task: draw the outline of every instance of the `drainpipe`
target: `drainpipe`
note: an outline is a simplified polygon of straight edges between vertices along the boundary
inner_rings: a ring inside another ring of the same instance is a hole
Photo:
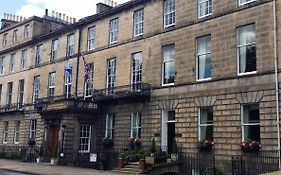
[[[79,65],[81,53],[81,41],[82,27],[79,27],[78,43],[78,48],[77,55],[78,53],[77,58],[76,72],[76,76],[75,91],[75,97],[78,98],[78,83],[79,69]]]
[[[279,170],[281,169],[280,154],[280,124],[279,107],[279,91],[278,74],[278,61],[277,44],[277,24],[276,7],[276,0],[273,0],[273,11],[274,29],[274,50],[275,68],[275,87],[276,105],[276,120],[277,130],[278,148],[278,158]]]

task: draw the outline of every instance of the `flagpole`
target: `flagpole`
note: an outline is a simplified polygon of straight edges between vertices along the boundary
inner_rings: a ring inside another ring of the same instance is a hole
[[[78,52],[77,52],[78,54],[77,59],[76,72],[76,76],[75,91],[75,96],[77,99],[78,95],[78,84],[79,68],[79,64],[81,52],[81,41],[82,27],[79,27],[78,43]]]

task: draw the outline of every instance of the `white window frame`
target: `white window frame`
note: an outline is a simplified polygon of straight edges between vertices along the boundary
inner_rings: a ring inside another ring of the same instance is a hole
[[[137,139],[141,137],[138,137],[139,133],[141,133],[141,113],[139,112],[132,112],[131,114],[130,121],[131,125],[130,130],[130,136],[131,138],[135,138]],[[133,135],[134,131],[135,129],[136,131],[136,137]],[[134,123],[134,119],[132,118],[135,118],[136,123]]]
[[[1,104],[2,101],[2,92],[3,86],[4,85],[0,84],[0,106],[2,103]]]
[[[22,107],[24,100],[24,87],[25,83],[24,79],[20,79],[18,85],[18,101],[17,99],[19,107],[19,108],[23,108]]]
[[[260,118],[258,123],[244,123],[243,118],[244,120],[244,107],[250,105],[258,105],[259,110],[260,109],[259,104],[254,103],[252,104],[245,104],[241,105],[241,125],[242,137],[242,141],[244,141],[244,142],[248,140],[245,140],[250,138],[245,138],[245,128],[243,127],[248,126],[261,126],[260,123]]]
[[[164,29],[175,25],[176,19],[176,0],[164,0],[164,10],[163,8],[164,14],[164,18],[163,16],[164,24]],[[166,24],[166,20],[167,18],[171,18],[172,19],[171,23]],[[173,5],[173,8],[170,8],[170,6],[166,6],[167,4],[169,5]],[[172,2],[167,2],[170,1]]]
[[[36,135],[37,121],[36,119],[32,119],[33,120],[30,120],[29,134],[29,138],[31,138],[36,139]]]
[[[246,44],[240,45],[239,40],[239,29],[245,27],[253,25],[255,26],[255,35],[256,33],[256,25],[254,24],[248,24],[250,25],[241,26],[236,29],[237,47],[236,51],[237,53],[237,75],[240,76],[247,75],[256,74],[257,72],[257,54],[256,57],[256,70],[254,71],[242,73],[240,73],[240,57],[239,50],[241,47],[254,46],[255,46],[257,52],[256,43],[256,39],[255,37],[255,42],[248,43]]]
[[[67,35],[67,50],[66,57],[70,57],[74,55],[74,45],[75,41],[73,40],[75,40],[74,35],[74,33],[70,33],[72,34]]]
[[[205,35],[207,36],[203,36],[196,39],[196,81],[200,82],[201,81],[207,81],[212,79],[212,75],[213,71],[211,67],[211,73],[212,72],[210,77],[205,78],[201,78],[200,80],[199,75],[199,70],[200,72],[199,67],[199,57],[202,56],[206,55],[210,55],[211,59],[211,65],[212,67],[212,54],[211,50],[213,49],[210,49],[210,51],[203,54],[199,54],[198,48],[199,46],[199,39],[201,39],[205,37],[210,37],[210,45],[211,43],[211,35]]]
[[[19,144],[20,129],[20,121],[15,121],[14,126],[14,144]]]
[[[82,125],[80,126],[80,130],[79,145],[79,153],[88,153],[90,152],[91,142],[91,125]],[[85,132],[87,131],[89,135],[89,137],[85,136],[82,136],[81,138],[81,132]],[[82,145],[81,142],[82,139],[87,139],[87,143]],[[89,127],[89,131],[88,129],[86,130],[84,129]],[[87,149],[84,149],[86,145]]]
[[[40,86],[40,76],[36,76],[34,77],[33,88],[33,103],[36,103],[39,98]]]
[[[5,46],[7,45],[8,41],[7,42],[8,33],[4,33],[6,34],[3,34],[3,40],[2,45]]]
[[[85,79],[84,90],[84,97],[85,99],[88,98],[92,97],[94,88],[93,77],[94,79],[94,63],[88,63],[86,66],[88,67],[89,73],[87,77],[87,79]]]
[[[199,19],[202,18],[209,16],[212,14],[212,2],[213,4],[212,0],[202,0],[198,0],[198,17]],[[207,13],[203,12],[205,13],[201,16],[201,8],[200,8],[202,4],[207,4],[205,9],[202,10],[204,11],[208,10],[208,11]],[[210,1],[211,1],[211,5],[210,6]]]
[[[242,0],[238,0],[239,2],[239,6],[245,5],[256,1],[257,0],[246,0],[246,2],[242,3],[244,2],[241,3]]]
[[[116,76],[116,58],[112,58],[107,60],[107,82],[106,87],[108,95],[109,94],[113,94],[115,92]],[[110,64],[114,64],[113,63],[115,64],[110,67],[109,68]]]
[[[109,26],[109,44],[114,44],[118,42],[118,38],[119,22],[119,18],[115,18],[111,20],[110,19]]]
[[[3,144],[7,144],[8,142],[8,137],[9,123],[8,121],[4,121],[3,132],[3,141],[2,139]]]
[[[136,52],[138,53],[133,53],[132,56],[131,76],[131,80],[132,90],[141,90],[142,76],[142,63],[143,61],[142,52]],[[139,63],[136,59],[139,55],[140,57],[140,61]]]
[[[22,50],[21,61],[21,69],[23,69],[21,70],[26,69],[27,63],[27,49],[23,49],[25,50]]]
[[[91,26],[93,27],[89,27],[88,30],[87,46],[87,50],[89,51],[95,49],[95,38],[96,30],[96,26]]]
[[[174,64],[174,68],[175,70],[174,75],[176,71],[175,63],[176,59],[176,53],[175,53],[176,51],[175,44],[168,44],[170,45],[166,45],[162,47],[162,77],[161,75],[162,79],[161,77],[162,81],[162,85],[163,87],[166,86],[171,86],[175,84],[175,74],[174,77],[174,82],[172,83],[166,83],[164,82],[165,76],[165,66],[167,63],[171,63],[172,61]],[[164,55],[165,49],[165,48],[173,46],[173,49],[174,55],[173,59],[165,59],[165,53]]]
[[[48,83],[48,98],[51,99],[55,96],[55,90],[56,76],[56,72],[51,72],[50,74],[49,72]]]
[[[4,66],[5,56],[1,56],[3,57],[0,57],[0,74],[3,75],[4,73]]]
[[[57,59],[58,53],[58,49],[59,45],[58,41],[59,43],[58,39],[54,39],[53,41],[52,39],[51,52],[51,56],[50,61],[53,62]]]
[[[28,24],[24,26],[24,38],[28,38],[29,36],[29,24]]]
[[[144,8],[140,8],[142,9],[139,9],[135,11],[134,12],[133,17],[134,15],[134,30],[133,28],[134,37],[137,37],[143,35],[144,31],[143,33],[144,29]]]
[[[9,72],[14,72],[15,68],[15,60],[16,54],[14,53],[13,52],[10,56],[10,61],[9,68]]]
[[[213,112],[213,108],[211,107],[202,107],[198,108],[198,140],[201,141],[205,140],[207,138],[202,139],[201,136],[201,127],[215,126],[212,124],[214,123],[214,119],[213,119],[211,124],[205,123],[207,124],[202,124],[201,121],[202,110],[210,110],[210,108]]]
[[[36,51],[35,62],[35,66],[39,66],[41,64],[43,53],[43,44],[40,44],[36,46]]]
[[[114,133],[114,121],[115,115],[113,114],[106,114],[106,125],[105,134],[105,138],[109,138],[111,139],[115,136],[113,135]]]
[[[6,103],[7,105],[11,105],[12,103],[13,88],[13,82],[8,82],[7,85],[7,94]]]
[[[64,76],[65,80],[65,84],[64,82],[65,87],[64,90],[65,96],[66,98],[70,98],[71,94],[72,80],[72,74],[68,74],[70,73],[67,71],[65,71],[65,78]]]
[[[16,30],[13,30],[13,42],[16,42],[18,39],[18,29],[14,29]]]

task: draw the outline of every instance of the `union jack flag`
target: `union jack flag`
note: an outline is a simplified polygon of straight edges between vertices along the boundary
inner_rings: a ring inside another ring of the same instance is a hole
[[[89,67],[86,61],[85,60],[84,56],[81,52],[82,56],[82,57],[84,65],[84,76],[85,82],[87,80],[90,72]]]

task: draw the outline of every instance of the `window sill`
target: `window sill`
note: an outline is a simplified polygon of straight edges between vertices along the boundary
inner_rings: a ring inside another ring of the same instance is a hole
[[[258,72],[256,71],[251,71],[253,72],[240,73],[238,73],[238,76],[243,76],[255,74]]]
[[[175,27],[175,23],[167,25],[164,25],[164,30],[168,30]]]
[[[199,82],[203,82],[212,80],[212,78],[205,78],[203,79],[198,79],[195,81]]]
[[[162,84],[162,87],[167,87],[176,85],[174,84],[176,83],[171,83],[169,84]]]
[[[90,153],[90,151],[79,151],[80,154]]]
[[[201,16],[198,17],[199,21],[200,20],[204,18],[208,17],[212,15],[212,13],[209,13],[209,14]]]
[[[248,4],[249,4],[256,1],[257,0],[251,0],[251,1],[243,3],[238,2],[240,3],[237,5],[242,6]]]

